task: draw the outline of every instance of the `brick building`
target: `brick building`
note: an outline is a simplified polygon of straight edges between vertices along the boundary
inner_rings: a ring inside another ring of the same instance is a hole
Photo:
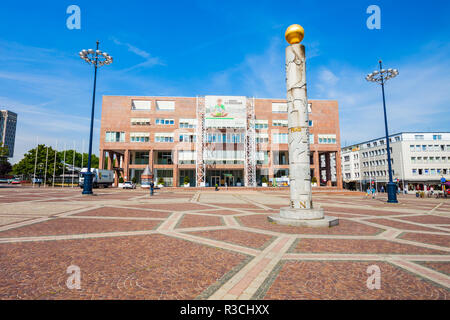
[[[215,184],[233,186],[260,186],[265,180],[280,185],[287,184],[289,173],[287,105],[284,99],[260,99],[224,96],[179,97],[115,96],[103,96],[100,141],[100,168],[116,170],[116,180],[121,176],[126,180],[131,180],[134,176],[139,181],[144,169],[148,164],[156,179],[163,178],[165,186],[182,186],[187,175],[191,186],[214,186]],[[308,106],[310,112],[309,116],[311,153],[311,176],[317,178],[317,185],[342,187],[338,101],[320,100],[310,100]]]

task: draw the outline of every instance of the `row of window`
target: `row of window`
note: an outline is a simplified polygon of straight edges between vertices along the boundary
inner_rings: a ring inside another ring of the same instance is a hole
[[[206,136],[206,142],[211,143],[244,143],[245,141],[245,134],[241,133],[207,133]]]
[[[445,157],[411,157],[411,163],[446,163],[448,159],[450,162],[450,156],[449,158]]]
[[[179,128],[196,128],[196,119],[180,119],[179,124]],[[138,125],[144,126],[149,126],[151,122],[149,118],[131,118],[131,125],[137,126]],[[175,125],[174,119],[157,118],[154,123],[157,125]],[[273,120],[272,122],[274,127],[288,127],[288,120]],[[268,129],[268,121],[260,120],[262,122],[255,122],[255,129],[261,130],[262,129]],[[312,127],[313,125],[313,120],[309,120],[309,126]]]
[[[382,160],[378,160],[363,162],[363,167],[376,166],[382,166],[387,165],[387,159],[380,159]],[[395,163],[394,162],[394,159],[391,158],[391,164]]]
[[[158,118],[155,120],[155,124],[158,125],[174,125],[174,119],[166,119]]]
[[[147,111],[151,110],[152,105],[152,101],[148,100],[132,100],[132,102],[131,109],[137,111]],[[156,101],[156,110],[165,111],[174,111],[175,109],[175,101],[165,101],[159,100],[161,101]]]
[[[387,170],[378,170],[376,171],[364,172],[363,175],[368,178],[372,177],[383,176],[388,176],[388,174],[389,174]],[[395,170],[392,170],[392,174],[395,175]]]
[[[424,140],[424,136],[423,134],[419,134],[414,136],[415,140]],[[434,135],[433,136],[433,140],[442,140],[442,135],[438,134]]]
[[[415,175],[448,175],[446,174],[450,172],[450,169],[429,169],[427,168],[423,169],[420,168],[416,169],[412,169],[412,174]]]
[[[345,173],[345,178],[347,179],[351,179],[351,173]],[[359,173],[355,173],[354,176],[355,174],[355,178],[359,178]]]
[[[383,148],[385,149],[380,149],[374,150],[367,152],[363,152],[362,154],[363,158],[366,158],[370,156],[377,156],[387,154],[387,148]],[[392,154],[392,147],[390,147],[390,151]]]
[[[132,100],[131,109],[138,111],[146,111],[151,110],[152,106],[152,100]],[[157,110],[168,111],[175,111],[175,101],[167,101],[159,100],[155,102]],[[287,103],[281,102],[272,102],[272,113],[287,113]],[[312,109],[312,104],[308,102],[308,112],[310,113]]]
[[[410,145],[410,152],[419,152],[423,151],[432,152],[437,152],[450,151],[450,145]]]
[[[206,143],[245,143],[245,134],[241,133],[206,133]],[[105,135],[105,142],[125,142],[125,132],[117,132],[107,131]],[[150,142],[150,133],[146,132],[132,132],[130,135],[130,142]],[[288,144],[288,133],[274,133],[272,136],[272,142],[276,144]],[[173,133],[155,133],[155,142],[174,142]],[[196,142],[196,137],[194,134],[184,133],[179,135],[179,142]],[[321,144],[336,144],[336,139],[335,137],[319,135],[318,142]],[[268,135],[256,135],[255,139],[257,144],[265,143],[269,143]],[[314,144],[314,134],[309,134],[310,144]]]
[[[364,145],[363,147],[368,148],[380,146],[385,145],[386,141],[386,139],[382,139],[380,140],[366,143],[365,147]],[[389,140],[391,142],[397,142],[401,141],[401,137],[400,136],[396,136],[394,137],[390,137]]]
[[[321,144],[336,144],[336,138],[333,134],[333,136],[326,136],[318,135],[318,143]]]

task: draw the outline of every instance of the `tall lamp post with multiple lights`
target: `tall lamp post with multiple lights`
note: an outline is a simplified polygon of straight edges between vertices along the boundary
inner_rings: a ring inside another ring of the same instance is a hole
[[[88,165],[87,171],[84,175],[84,179],[83,188],[82,194],[92,194],[92,187],[93,175],[91,171],[92,139],[93,141],[93,126],[94,118],[95,102],[96,84],[97,72],[97,68],[102,66],[112,64],[113,58],[108,54],[99,50],[99,40],[96,43],[96,50],[90,49],[86,50],[82,50],[79,54],[81,59],[82,59],[88,63],[94,65],[94,79],[93,94],[91,115],[90,130],[89,146]]]
[[[382,89],[383,105],[384,110],[385,132],[386,137],[387,151],[389,178],[389,182],[387,183],[388,203],[398,203],[396,194],[397,190],[396,184],[393,182],[391,161],[390,144],[388,129],[386,109],[385,100],[384,83],[388,80],[393,78],[399,74],[398,69],[383,69],[382,65],[382,61],[380,59],[379,64],[380,71],[374,71],[366,76],[367,81],[375,82],[381,84]]]

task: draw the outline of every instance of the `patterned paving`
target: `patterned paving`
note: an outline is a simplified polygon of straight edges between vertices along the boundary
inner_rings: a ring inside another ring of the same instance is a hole
[[[281,226],[267,222],[267,216],[289,203],[288,189],[275,189],[271,192],[221,190],[217,192],[210,190],[162,189],[151,198],[145,190],[96,189],[96,196],[81,196],[80,189],[1,187],[0,195],[0,299],[446,299],[450,299],[450,199],[419,199],[401,194],[398,205],[386,204],[383,198],[368,199],[358,193],[316,192],[313,197],[315,205],[324,206],[326,214],[340,216],[340,226],[325,229]],[[66,284],[69,266],[79,266],[81,274],[81,289],[69,289]],[[370,289],[367,284],[370,274],[367,269],[375,265],[380,271],[380,289]]]

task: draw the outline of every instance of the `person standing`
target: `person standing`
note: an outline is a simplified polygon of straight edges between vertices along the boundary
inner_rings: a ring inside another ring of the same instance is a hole
[[[375,199],[375,191],[376,193],[375,187],[372,187],[371,191],[372,195],[372,199]]]
[[[154,192],[154,184],[153,179],[150,183],[150,196],[153,196]]]

